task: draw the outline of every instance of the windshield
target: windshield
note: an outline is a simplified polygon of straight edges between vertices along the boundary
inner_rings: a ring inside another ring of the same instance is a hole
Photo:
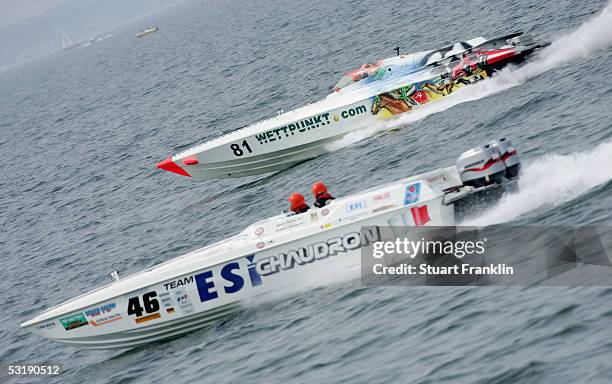
[[[381,64],[381,61],[376,63],[368,63],[364,64],[359,68],[350,72],[346,73],[335,86],[333,90],[338,91],[343,88],[354,83],[369,77],[377,72]]]
[[[352,77],[347,75],[344,75],[335,86],[334,89],[337,90],[341,89],[353,83],[354,81]]]

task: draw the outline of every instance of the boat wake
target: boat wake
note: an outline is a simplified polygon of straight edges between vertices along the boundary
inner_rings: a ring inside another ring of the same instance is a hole
[[[433,114],[445,111],[458,104],[483,98],[506,90],[521,84],[547,71],[581,58],[585,58],[596,52],[612,47],[612,1],[600,13],[571,32],[556,39],[547,47],[541,50],[536,59],[521,67],[505,68],[492,78],[464,88],[436,102],[427,104],[395,118],[367,128],[349,133],[341,139],[329,144],[325,149],[332,151],[343,148],[385,130],[389,130],[410,124],[423,119]]]
[[[556,207],[568,202],[607,182],[612,180],[612,150],[612,141],[601,144],[588,152],[580,152],[567,155],[546,155],[536,159],[524,168],[518,183],[518,191],[506,195],[494,206],[477,216],[468,217],[459,225],[472,226],[486,226],[511,221],[533,211]]]

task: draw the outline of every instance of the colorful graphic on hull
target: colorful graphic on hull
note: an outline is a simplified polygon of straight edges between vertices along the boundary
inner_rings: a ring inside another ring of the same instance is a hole
[[[485,79],[489,77],[487,71],[466,57],[457,64],[438,75],[428,80],[407,85],[374,97],[371,109],[371,113],[380,118],[389,118],[402,113],[411,111],[413,107],[437,100],[452,93],[465,86]]]

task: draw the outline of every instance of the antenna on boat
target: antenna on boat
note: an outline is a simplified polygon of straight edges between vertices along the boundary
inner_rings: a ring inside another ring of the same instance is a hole
[[[116,270],[114,271],[110,274],[112,278],[115,282],[118,282],[119,280],[119,276],[117,271]]]
[[[400,48],[398,45],[395,49],[395,50],[397,54],[398,57],[400,54]]]

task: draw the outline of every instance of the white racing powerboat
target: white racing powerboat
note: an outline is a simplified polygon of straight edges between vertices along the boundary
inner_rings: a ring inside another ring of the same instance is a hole
[[[244,302],[270,294],[286,293],[299,286],[301,281],[317,281],[323,274],[353,278],[360,276],[360,248],[379,239],[381,226],[447,226],[455,224],[454,204],[479,192],[503,185],[504,178],[516,178],[520,164],[516,152],[508,140],[502,139],[467,151],[458,158],[456,165],[420,174],[334,200],[322,208],[314,208],[302,214],[282,214],[254,223],[237,235],[124,278],[114,273],[114,282],[56,306],[21,324],[23,328],[44,337],[78,347],[94,349],[111,348],[128,348],[174,337],[202,327],[231,312]]]
[[[364,65],[342,77],[331,95],[321,101],[287,112],[227,134],[184,151],[157,164],[158,168],[175,173],[200,179],[232,178],[267,173],[284,169],[327,152],[330,144],[351,132],[372,126],[402,113],[407,113],[420,106],[439,99],[465,86],[487,78],[495,71],[512,63],[519,63],[543,45],[534,41],[529,36],[516,33],[491,40],[480,37],[457,43],[437,50],[401,55]]]

